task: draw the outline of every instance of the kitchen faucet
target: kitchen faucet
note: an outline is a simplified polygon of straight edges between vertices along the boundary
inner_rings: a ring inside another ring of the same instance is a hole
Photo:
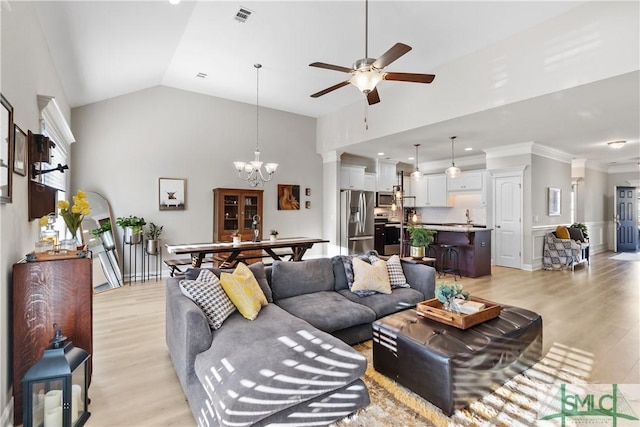
[[[470,213],[469,209],[466,209],[466,211],[465,215],[467,220],[467,224],[471,224]]]

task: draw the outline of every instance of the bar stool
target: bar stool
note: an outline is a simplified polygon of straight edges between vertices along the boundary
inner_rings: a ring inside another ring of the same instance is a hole
[[[461,276],[459,269],[459,258],[458,260],[459,253],[456,245],[444,244],[440,244],[441,256],[441,268],[439,274],[439,278],[448,273],[454,273],[454,281],[457,281],[456,276]],[[447,260],[449,261],[447,264]]]

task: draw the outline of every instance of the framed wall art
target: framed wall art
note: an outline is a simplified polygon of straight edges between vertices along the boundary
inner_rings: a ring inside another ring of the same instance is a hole
[[[14,125],[14,152],[13,171],[17,174],[22,176],[26,176],[26,167],[27,145],[27,135],[16,125]]]
[[[561,215],[561,188],[556,188],[548,187],[548,216],[557,216]]]
[[[12,181],[14,138],[13,108],[6,98],[0,94],[0,100],[1,104],[0,113],[0,197],[0,203],[12,203]]]
[[[300,210],[300,186],[298,185],[278,184],[278,210]]]
[[[159,210],[184,210],[186,205],[186,179],[176,178],[159,178]]]

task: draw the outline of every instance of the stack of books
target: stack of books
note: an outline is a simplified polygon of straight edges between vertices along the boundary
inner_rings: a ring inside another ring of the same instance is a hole
[[[456,298],[455,302],[456,302],[459,308],[460,313],[465,314],[471,314],[476,313],[486,308],[485,304],[480,302],[461,299]]]

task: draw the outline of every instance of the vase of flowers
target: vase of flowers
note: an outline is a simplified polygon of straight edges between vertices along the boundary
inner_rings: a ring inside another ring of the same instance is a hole
[[[469,300],[469,292],[463,292],[463,286],[457,283],[451,284],[452,285],[441,283],[436,286],[435,295],[438,300],[442,303],[444,309],[452,312],[459,313],[459,307],[455,300],[460,299]]]
[[[72,199],[74,204],[70,206],[69,202],[65,200],[60,200],[57,205],[59,209],[59,214],[63,219],[68,230],[71,235],[71,239],[76,241],[76,247],[78,242],[77,237],[77,233],[83,220],[86,216],[91,214],[90,204],[86,198],[85,192],[79,189]]]
[[[239,230],[236,230],[231,233],[232,241],[234,245],[239,245],[241,242],[241,238],[242,240],[241,234]]]
[[[279,233],[276,229],[272,229],[271,231],[270,229],[270,241],[274,242],[278,240],[277,239]]]

